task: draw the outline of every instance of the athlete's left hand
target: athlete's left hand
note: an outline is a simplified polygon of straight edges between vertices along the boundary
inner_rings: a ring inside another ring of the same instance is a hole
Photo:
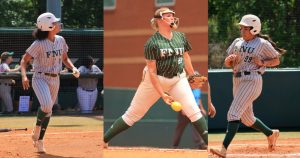
[[[171,96],[165,93],[162,95],[162,98],[166,104],[171,105],[174,100],[175,99]]]
[[[72,73],[74,77],[79,78],[80,74],[79,70],[75,67],[72,69]]]
[[[263,60],[262,61],[259,57],[255,56],[253,58],[252,56],[252,61],[257,65],[261,67],[265,66]]]

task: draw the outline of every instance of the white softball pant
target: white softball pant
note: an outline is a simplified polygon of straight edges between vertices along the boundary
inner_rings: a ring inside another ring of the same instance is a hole
[[[233,97],[234,97],[229,110],[227,116],[228,121],[232,121],[241,120],[241,122],[247,126],[252,126],[256,120],[256,119],[253,112],[253,101],[257,99],[260,95],[262,90],[262,85],[263,83],[262,76],[256,73],[252,73],[249,75],[243,75],[240,77],[233,77]]]
[[[77,90],[78,101],[79,101],[81,113],[91,113],[95,105],[97,99],[98,91],[96,87],[96,89],[92,91],[88,91],[84,90],[80,87],[78,87]]]
[[[60,81],[59,76],[55,77],[46,76],[46,75],[38,73],[34,73],[32,80],[32,86],[37,97],[41,106],[41,110],[49,115],[53,114],[52,113],[52,108],[54,104],[57,97],[60,84]]]
[[[186,77],[186,73],[182,73],[180,76],[176,76],[170,79],[162,76],[158,76],[159,81],[164,91],[169,93],[174,99],[182,104],[182,109],[188,118],[193,122],[201,118],[202,116],[200,110],[195,101],[193,94]],[[154,87],[153,87],[147,67],[144,70],[143,79],[138,88],[132,101],[130,106],[127,110],[122,116],[123,120],[130,126],[131,126],[136,122],[141,119],[155,102],[161,97]]]

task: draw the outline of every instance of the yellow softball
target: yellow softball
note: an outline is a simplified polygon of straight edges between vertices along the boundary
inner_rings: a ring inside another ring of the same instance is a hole
[[[171,108],[175,111],[177,112],[182,110],[182,106],[179,102],[175,101],[171,103]]]

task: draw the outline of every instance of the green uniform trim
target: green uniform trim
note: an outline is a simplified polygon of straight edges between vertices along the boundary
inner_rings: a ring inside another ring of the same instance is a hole
[[[259,119],[257,117],[255,123],[250,127],[258,131],[262,132],[267,136],[269,136],[273,134],[273,133],[274,132]]]
[[[225,137],[223,141],[223,146],[227,149],[233,139],[237,132],[240,124],[240,121],[230,121],[229,123],[228,121],[227,129]]]
[[[204,141],[207,146],[208,144],[208,129],[206,120],[204,116],[202,117],[196,121],[191,123],[193,124],[193,125],[200,135]]]
[[[180,32],[172,31],[173,35],[172,39],[170,40],[164,37],[158,32],[157,32],[150,37],[146,43],[144,47],[144,54],[146,59],[149,60],[156,60],[157,75],[163,76],[169,78],[171,78],[183,72],[184,66],[184,61],[183,56],[184,52],[188,52],[192,49],[190,44],[184,34]]]
[[[106,142],[106,143],[110,141],[113,137],[125,130],[129,128],[130,126],[126,124],[124,120],[123,121],[122,117],[121,117],[117,119],[113,124],[107,131],[104,136],[104,142]]]

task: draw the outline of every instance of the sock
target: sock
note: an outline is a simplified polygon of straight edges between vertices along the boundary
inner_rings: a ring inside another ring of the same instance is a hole
[[[256,118],[256,119],[255,123],[250,127],[258,131],[262,132],[267,136],[269,136],[273,134],[273,131],[263,123],[260,119]]]
[[[192,122],[193,125],[203,139],[206,145],[208,144],[208,130],[206,121],[204,117],[201,117],[201,118],[194,122]]]
[[[130,126],[126,124],[122,118],[121,116],[120,118],[118,118],[108,130],[105,134],[104,137],[104,142],[106,142],[106,143],[110,141],[113,137],[125,130],[129,128]]]
[[[241,121],[232,121],[228,122],[226,134],[224,139],[223,142],[224,147],[227,149],[229,145],[233,139],[238,130],[240,122]]]
[[[41,126],[42,123],[44,119],[47,114],[48,113],[43,112],[39,106],[39,108],[37,114],[37,119],[36,124],[37,126]]]
[[[50,119],[50,117],[45,117],[41,125],[41,130],[39,140],[43,140],[45,133],[49,123]]]

